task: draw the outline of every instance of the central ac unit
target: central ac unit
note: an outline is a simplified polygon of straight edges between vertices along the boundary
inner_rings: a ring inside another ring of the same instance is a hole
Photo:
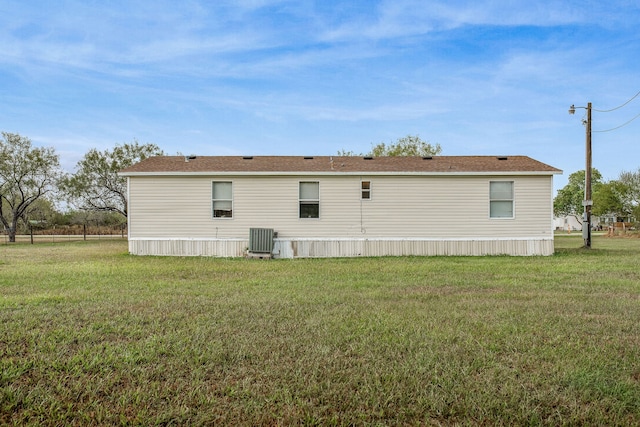
[[[251,253],[260,253],[269,254],[272,252],[274,244],[274,230],[269,228],[250,228],[249,245],[248,251]]]

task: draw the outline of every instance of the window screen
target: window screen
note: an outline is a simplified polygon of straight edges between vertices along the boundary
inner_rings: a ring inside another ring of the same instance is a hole
[[[319,218],[319,182],[299,182],[299,218]]]
[[[233,203],[232,196],[232,182],[212,182],[212,200],[213,218],[232,218],[233,209],[232,208]]]
[[[514,218],[514,212],[513,181],[492,181],[490,184],[490,218]]]

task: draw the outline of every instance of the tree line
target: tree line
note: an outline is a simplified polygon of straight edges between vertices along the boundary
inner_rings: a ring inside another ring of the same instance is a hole
[[[622,171],[617,179],[604,181],[601,174],[597,169],[593,168],[591,175],[592,199],[592,215],[597,216],[609,215],[620,218],[630,218],[640,219],[640,168],[636,171]],[[573,215],[580,219],[584,210],[583,204],[585,188],[585,169],[573,173],[569,176],[567,185],[559,190],[554,200],[554,214],[559,217]]]
[[[58,224],[84,222],[85,224],[98,219],[107,223],[127,220],[127,196],[126,179],[117,176],[118,171],[150,156],[163,155],[163,151],[155,144],[142,144],[137,141],[116,146],[113,150],[103,150],[92,149],[76,164],[76,173],[70,174],[62,170],[58,156],[53,147],[34,147],[30,139],[15,133],[2,132],[0,143],[0,220],[10,242],[14,242],[19,228],[35,224],[40,225],[44,222]],[[55,210],[55,204],[61,202],[76,210],[61,214]]]

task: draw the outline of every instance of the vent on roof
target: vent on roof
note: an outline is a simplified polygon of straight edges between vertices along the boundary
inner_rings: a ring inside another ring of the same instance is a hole
[[[305,156],[304,159],[306,160],[310,160],[314,158],[313,156]]]
[[[374,158],[371,156],[366,156],[362,158],[364,158],[364,160],[371,160]]]
[[[253,158],[253,156],[243,156],[242,158],[245,160],[252,160]]]
[[[191,160],[195,160],[197,156],[192,154],[193,155],[189,155],[185,156],[185,162],[189,162]]]
[[[499,160],[506,160],[509,158],[505,156],[500,156],[496,158]]]
[[[431,160],[434,158],[431,156],[425,156],[421,158],[424,160]]]

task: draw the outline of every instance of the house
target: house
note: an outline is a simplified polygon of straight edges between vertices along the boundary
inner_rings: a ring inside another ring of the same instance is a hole
[[[598,216],[591,215],[591,225],[593,230],[619,230],[624,231],[632,229],[636,220],[634,216],[615,213],[609,213]],[[560,230],[569,232],[574,231],[581,231],[583,227],[583,220],[582,216],[573,214],[554,218],[554,227],[556,231],[561,231]]]
[[[576,231],[582,231],[582,226],[583,218],[575,214],[572,214],[564,216],[554,218],[554,229],[560,232],[560,230],[569,232]],[[592,216],[592,223],[596,222]]]
[[[227,257],[245,256],[250,247],[250,233],[268,233],[268,255],[277,258],[427,255],[549,255],[554,252],[552,195],[553,191],[553,175],[561,173],[558,169],[525,156],[344,157],[333,156],[160,156],[147,159],[121,171],[120,175],[128,178],[128,196],[129,252],[138,255],[214,256]]]
[[[595,218],[597,219],[591,223],[596,224],[597,229],[602,230],[607,230],[610,235],[618,233],[625,233],[630,230],[635,230],[636,218],[632,215],[617,213],[609,213]]]

